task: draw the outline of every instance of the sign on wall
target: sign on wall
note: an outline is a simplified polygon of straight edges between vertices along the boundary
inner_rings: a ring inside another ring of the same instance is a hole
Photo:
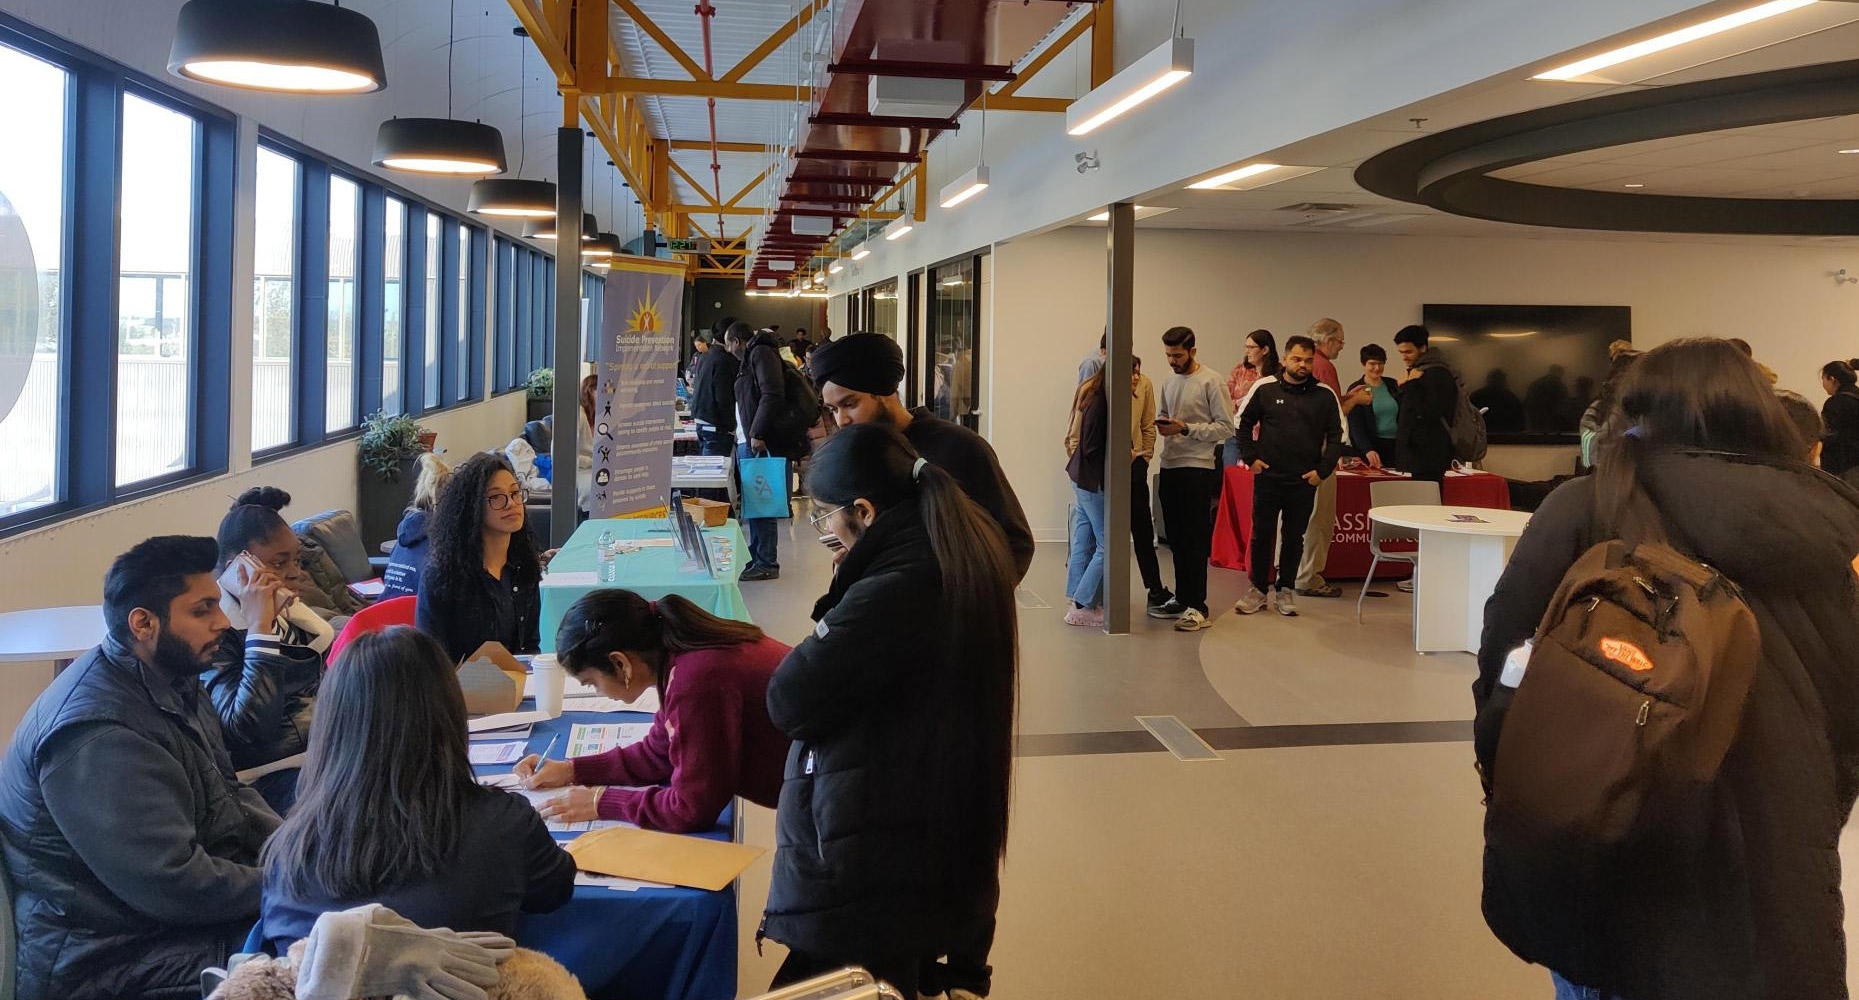
[[[592,439],[593,477],[590,513],[595,518],[634,516],[662,507],[670,492],[671,465],[680,336],[678,330],[685,284],[683,263],[624,255],[614,257],[604,288],[599,347],[595,355],[595,372],[599,379]]]

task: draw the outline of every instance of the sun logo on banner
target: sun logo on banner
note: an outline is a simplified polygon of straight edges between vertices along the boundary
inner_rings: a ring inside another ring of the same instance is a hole
[[[634,332],[656,333],[662,331],[662,320],[654,304],[648,299],[642,299],[634,309],[628,320],[629,331]]]

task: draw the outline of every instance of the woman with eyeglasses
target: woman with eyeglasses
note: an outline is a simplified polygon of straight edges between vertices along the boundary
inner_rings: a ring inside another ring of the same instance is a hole
[[[417,627],[435,637],[457,663],[488,641],[498,641],[513,654],[534,653],[539,649],[540,583],[543,561],[525,524],[525,494],[503,456],[482,452],[457,467],[440,497],[430,522],[430,558],[420,582],[416,615]]]
[[[584,595],[566,612],[556,638],[557,656],[568,673],[611,698],[630,703],[650,689],[658,690],[662,704],[643,742],[594,755],[549,762],[533,754],[517,764],[516,773],[531,790],[575,786],[541,805],[542,816],[560,823],[613,819],[678,834],[710,830],[735,795],[771,809],[776,806],[790,740],[771,723],[765,698],[769,679],[790,649],[752,624],[716,617],[676,594],[652,602],[629,590],[601,589]]]

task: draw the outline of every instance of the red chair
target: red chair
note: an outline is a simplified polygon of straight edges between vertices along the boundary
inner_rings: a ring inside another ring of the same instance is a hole
[[[417,601],[416,596],[401,596],[371,605],[352,616],[332,644],[326,659],[331,666],[335,663],[341,651],[356,638],[362,635],[398,625],[414,626]]]

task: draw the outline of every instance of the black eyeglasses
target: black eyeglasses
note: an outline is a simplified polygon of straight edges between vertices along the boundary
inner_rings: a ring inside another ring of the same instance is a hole
[[[526,503],[529,497],[528,490],[518,489],[507,493],[491,493],[486,495],[486,502],[492,510],[502,511],[509,508],[512,502],[520,506]]]

